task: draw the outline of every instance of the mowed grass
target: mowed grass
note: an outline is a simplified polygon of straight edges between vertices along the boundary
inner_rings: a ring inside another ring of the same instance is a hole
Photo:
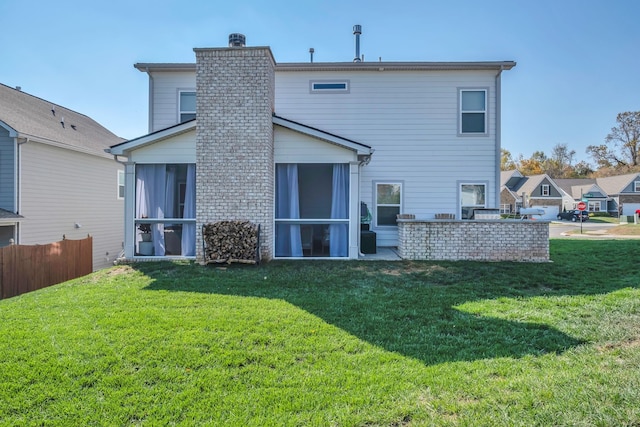
[[[203,267],[186,263],[151,263],[115,267],[86,277],[0,302],[0,425],[144,425],[319,426],[522,425],[566,425],[603,426],[640,424],[640,240],[551,240],[551,264],[448,262],[273,262],[260,266]]]

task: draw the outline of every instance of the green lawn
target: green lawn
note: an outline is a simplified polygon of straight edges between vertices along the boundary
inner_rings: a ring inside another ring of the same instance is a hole
[[[521,426],[575,425],[586,426],[640,425],[640,240],[559,240],[551,240],[551,264],[451,262],[274,262],[260,266],[203,267],[184,263],[151,263],[115,267],[90,276],[0,302],[0,426],[101,425],[376,426],[460,425]]]

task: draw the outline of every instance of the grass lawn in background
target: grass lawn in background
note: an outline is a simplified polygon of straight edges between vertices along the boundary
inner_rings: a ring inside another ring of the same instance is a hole
[[[119,266],[43,290],[0,301],[0,425],[235,425],[239,426],[326,425],[346,426],[495,425],[640,425],[640,240],[551,240],[551,263],[403,262],[309,261],[273,262],[260,266],[203,267],[187,263],[142,263],[132,266]]]

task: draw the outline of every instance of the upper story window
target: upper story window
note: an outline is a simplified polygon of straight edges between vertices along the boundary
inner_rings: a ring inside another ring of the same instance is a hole
[[[350,87],[348,80],[322,80],[320,81],[310,81],[310,93],[349,93]]]
[[[466,90],[460,90],[460,114],[459,121],[460,125],[459,134],[487,134],[487,90],[483,89]]]
[[[640,192],[640,181],[634,181],[634,192]]]
[[[379,182],[375,184],[375,194],[376,198],[375,202],[376,210],[376,226],[397,226],[397,215],[401,213],[402,191],[402,182]]]
[[[541,185],[541,195],[544,196],[549,196],[550,194],[550,186],[547,184],[543,184],[545,185]]]
[[[196,118],[196,93],[192,91],[179,91],[179,113],[180,123]]]

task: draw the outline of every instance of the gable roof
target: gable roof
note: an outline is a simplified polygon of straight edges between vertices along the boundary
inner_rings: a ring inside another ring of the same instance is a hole
[[[630,174],[600,178],[597,178],[597,184],[609,195],[615,195],[619,194],[628,186],[634,181],[636,181],[640,177],[640,173],[634,173]]]
[[[104,149],[123,140],[86,115],[77,112],[5,85],[0,83],[0,125],[8,130],[13,137],[27,138],[32,140],[78,151],[104,156]]]
[[[273,114],[272,119],[273,124],[281,126],[289,129],[354,151],[360,156],[370,156],[374,150],[370,146],[317,129]],[[197,119],[192,119],[182,123],[127,141],[112,146],[107,152],[116,155],[126,155],[126,152],[187,132],[195,129],[197,125]]]

